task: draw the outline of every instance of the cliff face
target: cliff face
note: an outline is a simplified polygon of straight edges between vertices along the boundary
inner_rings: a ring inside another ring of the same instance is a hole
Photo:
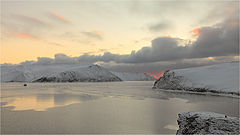
[[[213,93],[230,94],[238,95],[239,97],[239,63],[223,63],[225,64],[220,64],[216,65],[199,67],[195,68],[179,69],[175,70],[165,71],[164,75],[155,82],[153,88],[159,89],[176,90],[180,90],[198,92],[209,92]]]
[[[226,115],[209,112],[189,112],[180,114],[179,115],[178,121],[179,129],[177,132],[177,135],[188,134],[239,134],[239,118],[226,116]]]

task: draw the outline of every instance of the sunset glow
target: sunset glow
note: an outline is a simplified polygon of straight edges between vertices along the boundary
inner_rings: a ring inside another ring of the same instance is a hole
[[[2,1],[2,34],[0,63],[18,64],[27,61],[38,61],[39,58],[53,59],[55,61],[55,54],[63,54],[67,56],[61,61],[71,62],[75,61],[89,64],[98,63],[114,70],[118,70],[117,66],[124,68],[119,71],[156,73],[153,76],[158,78],[162,74],[158,73],[169,68],[171,64],[167,64],[168,66],[164,67],[166,62],[185,60],[187,61],[193,58],[201,58],[204,60],[218,61],[213,57],[222,55],[202,52],[196,55],[192,46],[198,43],[200,47],[210,46],[209,43],[218,43],[215,41],[201,41],[206,40],[222,38],[221,44],[227,37],[219,36],[215,29],[219,27],[222,30],[229,31],[230,27],[234,29],[239,26],[239,20],[236,18],[238,10],[234,2],[225,3],[221,2],[215,5],[210,2],[201,2],[198,7],[193,6],[197,3],[191,2],[183,4],[179,2],[176,8],[174,2],[167,2],[155,1],[145,2],[140,0],[139,2],[133,1],[123,2],[111,1],[107,2],[103,1],[94,3],[81,1],[62,1],[55,3],[49,1],[39,2],[30,2],[26,1],[20,2],[9,1],[11,2]],[[235,60],[235,56],[239,56],[234,52],[229,52],[228,56]],[[220,11],[215,14],[212,12],[216,10]],[[70,59],[81,58],[80,60],[72,60]],[[206,35],[212,38],[205,38]],[[149,69],[145,67],[151,65]],[[210,32],[210,28],[214,31]],[[204,51],[205,49],[199,49]],[[181,9],[175,10],[177,8]]]
[[[35,36],[30,35],[26,33],[14,33],[15,36],[22,38],[28,39],[39,40],[39,38]]]
[[[164,71],[163,71],[159,73],[146,73],[151,76],[152,76],[157,79],[158,79],[164,75]]]
[[[173,38],[169,35],[162,35],[162,37]]]
[[[136,134],[183,134],[190,133],[212,134],[216,133],[229,134],[239,134],[239,105],[238,100],[240,96],[239,81],[239,29],[240,24],[239,15],[239,9],[240,0],[107,0],[1,0],[1,29],[0,58],[1,92],[0,96],[1,118],[1,133],[6,134]]]
[[[231,25],[239,25],[240,23],[239,21],[235,21],[231,22]]]
[[[102,34],[102,32],[98,30],[92,30],[92,32],[100,35]]]
[[[215,58],[213,57],[208,57],[209,60],[213,60]]]
[[[64,22],[70,23],[70,21],[64,17],[59,14],[55,13],[52,13],[52,15],[53,15],[59,19],[60,20]]]
[[[76,100],[68,101],[61,104],[56,104],[53,97],[49,98],[50,99],[41,100],[39,99],[35,96],[29,96],[27,97],[8,98],[3,100],[12,100],[12,102],[8,102],[10,103],[3,106],[6,107],[12,106],[15,108],[12,110],[18,110],[16,111],[23,110],[28,110],[41,111],[45,111],[47,109],[62,106],[64,106],[76,103],[80,103],[80,101]]]
[[[195,35],[199,35],[199,33],[200,35],[199,30],[201,30],[201,27],[200,27],[193,29],[191,32]]]

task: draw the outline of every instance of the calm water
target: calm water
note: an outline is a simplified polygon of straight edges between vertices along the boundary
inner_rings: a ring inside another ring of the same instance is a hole
[[[23,83],[1,83],[1,132],[4,133],[146,133],[175,133],[178,128],[176,120],[178,113],[190,111],[210,111],[239,117],[239,99],[226,97],[188,94],[175,93],[152,90],[153,82],[150,81],[146,82],[121,82],[87,83],[29,83],[27,87],[23,87]]]

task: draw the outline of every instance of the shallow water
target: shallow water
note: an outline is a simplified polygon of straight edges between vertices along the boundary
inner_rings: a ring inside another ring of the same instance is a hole
[[[175,93],[150,89],[154,83],[150,81],[140,82],[115,82],[93,83],[29,83],[27,87],[23,87],[23,83],[1,83],[1,132],[4,133],[145,133],[175,133],[178,128],[177,123],[178,113],[190,111],[210,111],[225,114],[231,116],[239,117],[239,99],[235,98],[216,96],[200,95],[181,93]]]

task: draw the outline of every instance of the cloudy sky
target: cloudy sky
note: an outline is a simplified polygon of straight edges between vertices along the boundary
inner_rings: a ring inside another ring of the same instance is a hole
[[[239,1],[203,1],[205,0],[197,1],[153,0],[149,1],[145,0],[93,0],[89,1],[83,0],[78,1],[74,0],[60,0],[62,1],[50,0],[33,1],[27,0],[2,0],[1,5],[1,63],[22,64],[55,64],[96,63],[116,71],[145,72],[152,73],[156,75],[167,69],[173,69],[213,64],[217,63],[235,61],[239,59]]]

